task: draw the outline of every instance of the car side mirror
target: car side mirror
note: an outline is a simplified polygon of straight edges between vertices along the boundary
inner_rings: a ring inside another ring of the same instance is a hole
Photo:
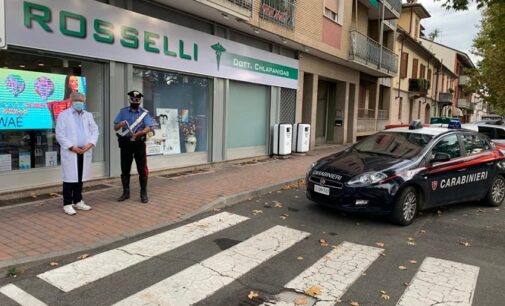
[[[450,160],[451,158],[451,157],[448,153],[436,152],[434,156],[430,161],[430,163],[441,162],[445,162]]]

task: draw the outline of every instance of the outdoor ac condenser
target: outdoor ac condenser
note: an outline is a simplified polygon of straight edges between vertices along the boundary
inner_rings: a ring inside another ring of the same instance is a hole
[[[273,151],[273,155],[287,155],[291,154],[292,130],[292,124],[274,124]]]
[[[310,143],[310,124],[306,124],[298,123],[293,125],[293,130],[292,151],[295,152],[300,153],[304,153],[309,151]]]

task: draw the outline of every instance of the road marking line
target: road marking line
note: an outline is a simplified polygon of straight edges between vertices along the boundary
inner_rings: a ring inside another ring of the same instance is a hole
[[[328,305],[334,306],[352,284],[361,276],[380,255],[384,250],[379,248],[344,242],[330,252],[295,278],[286,284],[284,288],[293,290],[300,293],[304,293],[309,289],[314,286],[320,289],[320,293],[314,296],[317,306]],[[277,302],[265,303],[262,305],[284,305],[288,306],[295,305],[294,301],[279,301]]]
[[[410,284],[396,305],[399,306],[449,305],[471,306],[479,272],[479,267],[441,259],[426,257]]]
[[[211,295],[218,290],[231,283],[257,266],[283,251],[311,234],[281,226],[275,226],[251,238],[213,256],[147,288],[115,304],[116,305],[174,305],[181,306],[192,305]]]
[[[9,284],[0,288],[0,293],[1,293],[8,297],[22,306],[47,306],[47,305],[18,287],[13,284]]]
[[[223,212],[204,219],[143,239],[116,249],[110,250],[82,260],[45,272],[37,276],[42,279],[65,292],[70,291],[117,272],[161,254],[165,253],[196,240],[215,233],[249,219],[249,218],[225,212]]]

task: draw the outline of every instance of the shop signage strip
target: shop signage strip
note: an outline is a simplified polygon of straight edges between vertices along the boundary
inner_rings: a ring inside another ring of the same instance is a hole
[[[7,44],[63,53],[135,64],[209,76],[296,89],[298,85],[298,61],[293,59],[170,23],[123,9],[93,1],[65,0],[6,1],[6,36]]]

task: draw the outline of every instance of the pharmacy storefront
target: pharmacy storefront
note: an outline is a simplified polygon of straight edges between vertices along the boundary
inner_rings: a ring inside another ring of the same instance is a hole
[[[92,113],[100,129],[100,139],[94,151],[92,173],[95,178],[119,176],[119,151],[112,123],[119,109],[127,105],[126,92],[135,88],[144,93],[144,106],[156,120],[155,135],[147,141],[148,164],[151,170],[157,170],[269,154],[270,126],[280,120],[281,92],[296,91],[298,83],[298,61],[293,59],[130,11],[94,1],[42,0],[4,2],[5,28],[0,43],[6,45],[0,52],[0,192],[59,183],[59,148],[54,132],[56,119],[61,112],[70,106],[69,95],[76,91],[84,93],[87,98],[86,110]]]

